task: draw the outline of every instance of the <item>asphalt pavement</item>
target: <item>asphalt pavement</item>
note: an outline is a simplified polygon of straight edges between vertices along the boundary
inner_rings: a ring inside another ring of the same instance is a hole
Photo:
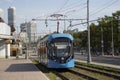
[[[120,56],[119,56],[105,55],[103,56],[93,56],[91,57],[92,63],[94,63],[107,66],[109,67],[113,67],[120,68]],[[83,62],[87,62],[87,55],[85,54],[82,55],[81,53],[75,53],[75,59],[78,60],[82,61]]]

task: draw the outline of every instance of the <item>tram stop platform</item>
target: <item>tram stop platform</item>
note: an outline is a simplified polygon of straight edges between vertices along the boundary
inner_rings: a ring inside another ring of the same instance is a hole
[[[0,80],[50,80],[44,75],[46,74],[43,74],[33,63],[32,65],[32,61],[28,60],[30,59],[27,60],[23,58],[21,59],[22,58],[18,59],[12,58],[13,59],[9,58],[11,59],[0,59]]]

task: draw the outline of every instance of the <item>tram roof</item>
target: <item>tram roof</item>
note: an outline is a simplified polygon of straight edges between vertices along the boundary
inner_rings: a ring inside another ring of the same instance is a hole
[[[48,37],[48,41],[52,41],[51,40],[56,38],[63,37],[68,38],[73,41],[74,40],[72,36],[69,34],[52,34]]]

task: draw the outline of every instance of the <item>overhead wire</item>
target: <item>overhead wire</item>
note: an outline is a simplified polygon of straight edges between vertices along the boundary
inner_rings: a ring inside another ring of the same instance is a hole
[[[70,7],[66,6],[68,4],[69,0],[67,0],[62,6],[62,7],[57,10],[56,13],[61,12],[66,12],[70,10],[75,9],[77,10],[76,11],[74,12],[82,10],[88,7],[85,7],[88,6],[86,5],[86,4],[88,3],[81,3],[77,5],[75,4],[71,6]],[[96,15],[97,14],[106,9],[114,4],[118,1],[120,0],[109,0],[111,1],[105,3],[105,5],[104,3],[102,7],[98,8],[93,11],[91,11],[90,16]],[[78,9],[76,9],[77,8],[75,7],[79,7],[80,5],[80,8]],[[81,6],[82,6],[85,5],[84,7],[81,8]],[[78,23],[77,25],[79,25]]]
[[[78,14],[78,12],[83,10],[88,6],[84,6],[81,8],[75,9],[75,13],[76,11]],[[71,15],[75,15],[73,14],[68,14]]]
[[[82,5],[86,5],[86,3],[80,3],[80,4],[68,7],[61,10],[60,12],[67,12],[74,9],[75,10],[77,8],[81,7]]]
[[[80,1],[76,3],[80,3],[76,5],[76,4],[71,5],[68,7],[69,6],[65,7],[65,5],[63,9],[62,7],[59,12],[66,13],[70,11],[75,10],[75,13],[77,10],[77,12],[86,8],[86,4],[88,3],[85,2],[80,2]],[[84,0],[82,0],[82,1],[83,1]],[[82,8],[82,6],[83,6],[83,7]]]
[[[50,13],[44,16],[50,16],[51,14],[60,13],[64,13],[68,12],[72,10],[77,10],[75,12],[79,10],[83,9],[87,6],[85,6],[81,8],[81,6],[79,9],[79,6],[86,5],[86,3],[84,2],[77,1],[76,3],[80,3],[76,5],[74,2],[73,4],[68,4],[69,2],[71,0],[66,0],[68,1],[65,1],[63,5],[61,6],[63,7],[61,7],[56,11],[52,13]],[[67,6],[66,7],[67,4],[69,5]],[[85,0],[81,0],[83,1]]]
[[[75,5],[75,3],[79,3],[81,1],[78,1],[72,4],[70,4],[67,6],[65,5],[67,5],[70,0],[66,0],[62,6],[63,7],[59,8],[56,12],[53,13],[65,13],[73,9],[76,10],[75,12],[83,10],[88,7],[84,6],[83,8],[79,8],[77,9],[75,8],[83,5],[86,5],[87,3],[86,2],[78,4],[79,5]],[[98,8],[93,11],[90,11],[90,16],[92,16],[100,12],[109,7],[118,1],[120,0],[112,0],[108,2],[107,1],[104,5],[103,3],[103,7]],[[53,14],[51,13],[47,15]],[[66,6],[67,8],[64,7]],[[85,0],[81,0],[83,1]],[[108,4],[108,5],[107,6],[107,4]],[[71,5],[72,5],[72,6],[71,7]],[[73,15],[73,14],[72,13],[72,15]]]
[[[53,13],[57,13],[65,7],[69,1],[70,0],[66,0],[64,4],[56,11]]]
[[[90,14],[91,16],[96,14],[108,8],[109,7],[116,3],[117,1],[119,1],[119,0],[114,0],[114,1],[113,0],[109,1],[109,5],[108,2],[104,4],[105,6],[103,6],[102,8],[98,8],[96,9],[97,11],[94,12],[94,13]],[[87,22],[79,23],[71,26],[76,26],[81,24],[85,24]],[[96,20],[92,20],[90,22],[93,22],[96,21],[97,19]],[[107,4],[108,4],[108,5]]]
[[[103,7],[98,8],[95,10],[90,12],[91,14],[89,15],[92,16],[104,10],[105,9],[106,9],[114,4],[118,1],[120,0],[112,0],[108,2],[107,1],[104,5],[103,3]],[[91,12],[92,12],[93,13],[91,13]]]
[[[76,5],[80,3],[83,3],[81,2],[85,0],[75,0],[77,1],[74,0],[76,2],[72,2],[67,5],[66,6],[66,7],[70,7]],[[73,0],[72,0],[72,1],[73,1]]]
[[[51,13],[47,13],[49,14],[44,15],[45,18],[46,15],[46,18],[50,16],[52,14],[58,13],[61,9],[62,10],[69,1],[70,0],[66,0],[63,4],[59,9],[56,9],[58,10]],[[42,17],[44,16],[39,16]]]

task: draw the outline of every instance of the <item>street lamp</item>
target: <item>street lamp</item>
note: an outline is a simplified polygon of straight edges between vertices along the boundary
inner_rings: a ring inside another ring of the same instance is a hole
[[[98,19],[99,24],[101,29],[101,46],[102,52],[102,56],[104,56],[104,47],[103,34],[103,30],[102,26],[100,22],[100,19]]]
[[[114,41],[113,37],[114,39],[113,30],[113,16],[111,22],[111,26],[112,38],[111,36],[112,40],[111,46],[112,48],[112,56],[114,56]]]
[[[118,45],[120,45],[119,41],[120,41],[119,35],[120,33],[120,16],[118,15],[116,15],[114,16],[118,23],[118,28],[117,26],[118,34],[117,32],[118,36],[117,35],[118,38]],[[118,54],[116,55],[119,55],[119,47],[117,48],[117,52]]]
[[[104,56],[104,46],[103,35],[103,29],[101,25],[101,44],[102,52],[102,56]]]
[[[54,14],[50,16],[52,17],[56,17],[57,19],[57,33],[59,33],[59,19],[58,18],[64,15],[60,14]]]

